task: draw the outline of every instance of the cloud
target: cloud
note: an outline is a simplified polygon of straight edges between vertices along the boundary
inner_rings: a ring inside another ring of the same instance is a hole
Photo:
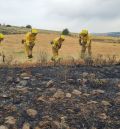
[[[119,31],[120,21],[119,9],[120,1],[118,0],[4,0],[6,1],[0,0],[1,4],[0,5],[0,21],[4,23],[4,22],[9,24],[22,25],[30,24],[36,27],[39,27],[45,29],[51,29],[60,30],[67,27],[68,28],[72,31],[78,32],[83,28],[87,28],[91,30],[89,31],[96,32],[97,32]]]

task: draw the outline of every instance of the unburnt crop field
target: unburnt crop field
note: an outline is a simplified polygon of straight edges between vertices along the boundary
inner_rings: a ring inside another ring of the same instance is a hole
[[[6,62],[14,63],[19,64],[28,62],[28,60],[24,52],[24,46],[25,45],[21,44],[21,40],[25,37],[25,34],[10,34],[12,35],[7,35],[6,34],[5,39],[0,46],[0,52],[4,53]],[[119,42],[120,42],[119,38],[107,37],[95,37],[95,36],[93,37],[92,48],[93,58],[97,58],[99,56],[103,54],[104,58],[112,57],[114,54],[118,60],[120,57],[120,46]],[[33,54],[34,58],[33,58],[32,62],[38,62],[41,60],[41,56],[44,56],[40,53],[45,53],[45,59],[49,61],[51,59],[52,53],[50,41],[51,41],[60,35],[53,33],[40,33],[39,35],[38,33],[36,44],[33,50]],[[79,44],[79,40],[77,36],[66,36],[66,39],[60,51],[59,52],[60,55],[64,60],[73,58],[77,59],[81,58],[80,57],[81,46]]]
[[[119,116],[120,108],[120,66],[106,66],[102,67],[83,66],[79,65],[75,66],[64,66],[51,66],[41,67],[19,68],[0,68],[0,125],[0,129],[119,129],[120,127],[120,114]]]

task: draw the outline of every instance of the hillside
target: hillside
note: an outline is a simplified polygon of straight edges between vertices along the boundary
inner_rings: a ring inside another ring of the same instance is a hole
[[[100,36],[105,36],[116,37],[120,37],[120,32],[110,32],[106,33],[93,33],[93,35]]]
[[[12,27],[0,26],[0,33],[7,34],[23,34],[29,31],[31,30],[25,27],[11,26]],[[61,33],[57,31],[47,30],[40,29],[39,32],[40,33],[48,33],[46,34],[53,33],[57,33],[55,34]]]

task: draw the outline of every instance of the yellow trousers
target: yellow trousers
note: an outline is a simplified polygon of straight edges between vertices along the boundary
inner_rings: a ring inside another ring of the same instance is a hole
[[[28,58],[32,58],[32,52],[34,45],[34,44],[27,45],[25,42],[25,52],[28,57]]]
[[[91,46],[91,42],[88,46],[84,45],[82,45],[81,54],[81,58],[84,59],[85,57],[86,49],[88,52],[88,56],[91,57],[92,55]]]
[[[58,54],[59,49],[52,47],[53,58],[52,56],[51,60],[53,61],[57,61],[55,62],[59,61],[60,57],[59,56],[59,52]]]

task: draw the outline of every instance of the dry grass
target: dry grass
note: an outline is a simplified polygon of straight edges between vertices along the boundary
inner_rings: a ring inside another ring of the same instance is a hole
[[[14,35],[6,35],[6,37],[2,44],[0,46],[0,52],[4,52],[6,57],[9,58],[9,56],[13,56],[13,63],[24,63],[28,62],[28,61],[24,53],[24,45],[21,44],[21,40],[23,39],[24,35],[25,34],[18,34]],[[40,60],[40,58],[44,58],[40,56],[40,51],[43,51],[47,56],[47,60],[50,60],[52,53],[51,48],[50,41],[55,38],[58,37],[58,34],[39,34],[37,37],[36,46],[34,47],[33,54],[34,58],[32,62],[34,62],[33,63],[38,61],[38,56]],[[117,60],[120,56],[120,45],[119,43],[99,42],[93,41],[92,45],[92,49],[93,57],[95,58],[99,56],[97,55],[104,55],[104,58],[110,56],[112,59],[113,55],[116,55]],[[73,37],[67,36],[65,42],[64,42],[61,50],[60,51],[60,56],[64,59],[72,58],[77,59],[79,58],[79,55],[81,48],[79,45],[78,41],[78,37]],[[117,38],[110,38],[113,40],[117,40]],[[104,37],[103,39],[105,39]]]

